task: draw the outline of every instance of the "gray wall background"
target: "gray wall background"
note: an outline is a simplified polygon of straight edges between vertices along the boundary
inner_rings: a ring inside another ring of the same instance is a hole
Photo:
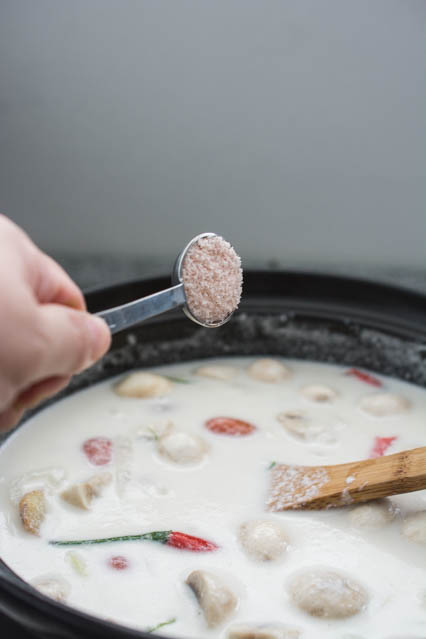
[[[426,37],[426,2],[422,0],[172,0],[0,0],[0,210],[22,225],[41,246],[55,255],[78,254],[170,260],[191,236],[207,229],[221,233],[235,244],[247,265],[274,260],[285,266],[351,264],[422,267],[425,263]]]

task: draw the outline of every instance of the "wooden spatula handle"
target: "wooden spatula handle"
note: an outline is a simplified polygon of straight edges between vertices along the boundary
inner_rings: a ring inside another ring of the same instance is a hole
[[[348,488],[350,495],[354,501],[362,501],[420,490],[426,488],[426,447],[422,447],[373,459],[329,467],[332,483],[339,481],[343,488]]]

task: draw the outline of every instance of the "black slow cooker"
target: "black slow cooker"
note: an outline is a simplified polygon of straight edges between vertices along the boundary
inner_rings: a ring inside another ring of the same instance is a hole
[[[101,380],[128,369],[216,356],[269,354],[366,368],[426,387],[426,296],[399,288],[354,279],[297,272],[253,272],[245,272],[244,295],[240,308],[228,324],[218,329],[204,329],[188,320],[180,311],[168,313],[115,336],[110,352],[94,367],[73,379],[69,387],[49,403]],[[23,636],[52,637],[60,639],[127,639],[153,636],[104,621],[49,599],[22,581],[4,563],[0,563],[0,621],[1,637],[19,638],[19,627]],[[127,283],[89,292],[86,296],[89,309],[93,312],[121,304],[165,288],[170,285],[166,277]],[[6,627],[8,620],[15,625]]]

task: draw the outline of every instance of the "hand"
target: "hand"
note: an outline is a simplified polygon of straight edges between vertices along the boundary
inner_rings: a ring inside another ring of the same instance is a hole
[[[43,399],[56,393],[67,385],[72,375],[87,368],[103,355],[109,347],[111,339],[109,329],[104,321],[86,312],[85,300],[80,290],[57,263],[37,248],[22,230],[4,216],[0,216],[0,430],[6,430],[16,424],[27,409],[33,407]]]

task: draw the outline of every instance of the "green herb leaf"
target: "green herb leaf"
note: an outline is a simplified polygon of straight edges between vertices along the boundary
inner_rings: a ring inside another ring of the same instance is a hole
[[[191,382],[190,380],[183,378],[172,376],[165,375],[166,378],[173,382],[183,384],[190,384]]]
[[[156,441],[160,440],[159,439],[159,436],[157,432],[150,426],[148,426],[147,429],[152,435],[152,438]]]
[[[54,540],[49,541],[49,545],[61,546],[90,545],[123,541],[132,541],[145,540],[154,541],[162,543],[166,543],[172,531],[156,531],[134,535],[130,535],[114,537],[93,539],[64,541]]]
[[[164,626],[169,625],[176,622],[176,618],[172,618],[172,619],[160,623],[154,626],[146,628],[144,632],[151,633],[155,631]]]
[[[272,462],[271,462],[267,469],[270,470],[275,467],[277,463],[274,461]]]

